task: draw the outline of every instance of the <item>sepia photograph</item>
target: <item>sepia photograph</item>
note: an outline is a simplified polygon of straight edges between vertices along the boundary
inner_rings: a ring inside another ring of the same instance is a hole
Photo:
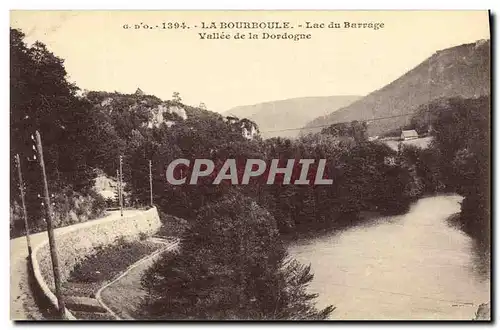
[[[487,10],[350,10],[10,10],[9,106],[10,152],[10,320],[15,321],[383,321],[492,321],[491,232],[492,47],[490,38],[493,15]]]

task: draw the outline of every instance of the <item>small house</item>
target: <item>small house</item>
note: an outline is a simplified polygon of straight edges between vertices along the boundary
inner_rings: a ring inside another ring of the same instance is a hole
[[[415,131],[417,130],[403,130],[401,134],[401,140],[406,140],[417,139],[418,137],[418,133]]]

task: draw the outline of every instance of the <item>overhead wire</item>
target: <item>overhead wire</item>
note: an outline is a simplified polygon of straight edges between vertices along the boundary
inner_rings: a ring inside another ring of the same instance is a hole
[[[408,113],[406,114],[397,115],[382,117],[378,117],[370,119],[360,120],[354,120],[348,121],[338,122],[327,124],[312,126],[307,127],[307,126],[292,128],[281,129],[277,130],[261,131],[261,133],[266,133],[281,132],[285,131],[302,130],[306,130],[320,128],[328,127],[335,124],[347,124],[353,122],[351,121],[365,122],[369,123],[373,121],[377,121],[382,120],[395,118],[409,116],[409,115],[413,115],[416,113]],[[431,112],[430,110],[426,110],[419,113],[424,113]]]

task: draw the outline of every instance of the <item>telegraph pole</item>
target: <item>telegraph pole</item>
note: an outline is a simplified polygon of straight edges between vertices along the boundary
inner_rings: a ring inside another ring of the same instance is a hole
[[[150,192],[150,204],[152,208],[153,206],[153,194],[152,177],[152,162],[153,161],[149,160],[149,174]]]
[[[429,88],[428,89],[429,95],[429,99],[427,103],[427,120],[428,128],[427,132],[429,136],[431,133],[432,128],[431,125],[431,120],[430,105],[432,98],[432,84],[433,82],[431,73],[432,71],[431,60],[432,62],[432,55],[429,60],[428,71],[428,79],[429,83],[428,84]]]
[[[31,263],[32,250],[31,246],[30,235],[30,231],[28,222],[26,206],[25,201],[25,197],[24,184],[22,175],[20,159],[19,154],[16,154],[15,158],[18,171],[19,184],[20,194],[22,204],[23,212],[24,223],[25,227],[27,244],[28,249],[29,261]]]
[[[62,296],[61,283],[61,278],[59,270],[59,264],[56,246],[52,221],[53,219],[52,205],[50,199],[47,180],[44,161],[43,154],[42,144],[40,135],[38,131],[36,131],[36,140],[39,163],[40,164],[44,187],[44,197],[46,209],[46,219],[48,236],[49,240],[49,244],[53,268],[55,288],[58,305],[59,312],[62,319],[65,319],[65,306],[64,301]]]
[[[123,161],[122,156],[121,154],[119,157],[119,180],[120,194],[119,198],[120,202],[120,208],[121,216],[123,216],[123,190],[122,173],[123,175],[122,169],[122,165]]]
[[[120,189],[119,176],[119,169],[117,169],[116,172],[116,177],[117,183],[116,188],[117,186],[117,197],[116,201],[119,207],[120,203],[121,193]]]

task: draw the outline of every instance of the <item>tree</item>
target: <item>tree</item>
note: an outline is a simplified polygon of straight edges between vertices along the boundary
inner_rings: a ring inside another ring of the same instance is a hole
[[[36,41],[33,46],[29,47],[23,42],[24,35],[20,30],[10,29],[11,43],[11,75],[10,79],[11,91],[10,119],[11,135],[11,152],[20,153],[24,160],[32,153],[32,143],[31,136],[36,130],[40,131],[43,141],[47,173],[50,181],[70,183],[76,188],[82,190],[92,185],[93,176],[88,167],[93,152],[90,141],[93,135],[94,122],[91,113],[91,104],[84,99],[76,95],[78,88],[67,81],[67,76],[62,60],[50,52],[45,45]]]
[[[361,142],[366,140],[367,125],[366,122],[352,121],[349,123],[337,123],[333,124],[328,127],[324,128],[321,132],[323,134],[327,134],[339,137],[350,137],[354,138],[356,142]]]
[[[28,162],[27,158],[33,155],[33,142],[31,138],[37,129],[42,136],[46,170],[51,191],[56,192],[69,185],[76,191],[85,192],[93,185],[94,174],[92,166],[94,124],[91,104],[77,94],[78,88],[67,80],[67,74],[62,60],[49,51],[43,43],[37,42],[28,47],[24,42],[24,34],[19,30],[10,28],[10,147],[11,159],[19,152],[23,165],[23,172],[27,188],[27,199],[28,213],[36,221],[40,221],[40,202],[36,196],[42,192],[39,168],[36,162]],[[17,188],[14,183],[11,187],[11,196],[18,196]],[[10,177],[15,178],[14,171]],[[11,166],[13,172],[16,167]]]
[[[285,249],[280,239],[274,219],[266,210],[258,206],[252,199],[235,194],[230,194],[217,203],[208,205],[199,210],[196,222],[183,235],[180,253],[172,256],[166,256],[157,262],[143,277],[143,284],[148,292],[145,305],[147,317],[155,319],[324,319],[333,311],[332,305],[320,311],[314,307],[313,301],[318,295],[306,293],[307,286],[313,277],[309,268],[287,258]]]
[[[429,150],[409,155],[410,148],[406,148],[406,157],[417,164],[417,170],[424,179],[427,191],[438,191],[444,188],[448,191],[457,193],[463,196],[459,221],[463,230],[477,241],[481,247],[488,249],[490,244],[490,192],[490,96],[483,96],[475,99],[465,99],[458,97],[435,100],[421,109],[429,109],[433,128],[432,132],[433,140],[430,146]],[[427,123],[423,110],[416,114],[414,121]]]

